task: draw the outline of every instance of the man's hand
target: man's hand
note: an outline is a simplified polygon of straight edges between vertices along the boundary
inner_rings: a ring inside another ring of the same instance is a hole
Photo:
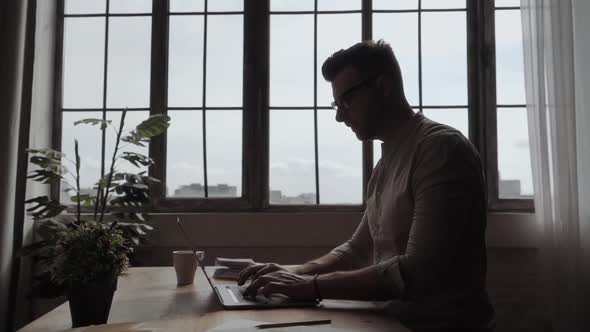
[[[279,271],[288,271],[287,269],[279,265],[274,263],[269,263],[263,264],[257,263],[259,264],[254,264],[244,269],[241,273],[238,281],[238,285],[243,285],[247,280],[251,278],[254,280],[258,279],[261,276],[272,272]]]
[[[279,270],[256,277],[247,288],[243,295],[246,297],[250,296],[252,297],[261,294],[265,296],[278,293],[285,295],[294,299],[305,300],[315,299],[316,297],[313,281],[313,276],[299,275],[288,271],[284,270]]]

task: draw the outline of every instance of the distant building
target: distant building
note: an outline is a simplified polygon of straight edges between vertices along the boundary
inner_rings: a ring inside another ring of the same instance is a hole
[[[508,180],[500,179],[499,184],[499,197],[502,198],[522,198],[521,189],[521,181],[519,180]]]
[[[71,197],[75,195],[75,191],[66,192],[65,188],[69,187],[62,181],[60,185],[60,195],[59,200],[61,204],[68,205],[73,204],[75,203],[71,201]],[[81,188],[80,191],[80,195],[84,195],[86,194],[91,196],[95,196],[96,194],[96,189],[90,188]]]
[[[269,190],[269,199],[271,204],[282,205],[303,205],[316,204],[316,197],[315,193],[303,193],[296,196],[286,196],[282,195],[282,190]]]
[[[194,184],[184,185],[175,190],[173,197],[205,197],[205,193],[204,186],[199,183],[192,183]],[[226,184],[219,184],[215,186],[208,186],[208,197],[237,197],[237,187]]]

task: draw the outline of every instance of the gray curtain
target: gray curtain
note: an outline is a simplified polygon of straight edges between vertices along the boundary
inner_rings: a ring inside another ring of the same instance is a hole
[[[11,296],[15,286],[10,284],[13,277],[13,251],[15,228],[15,193],[17,189],[17,177],[18,153],[23,150],[18,147],[19,137],[20,113],[22,104],[23,67],[24,61],[27,8],[28,0],[8,0],[0,2],[0,189],[0,325],[0,330],[12,330],[13,312]]]

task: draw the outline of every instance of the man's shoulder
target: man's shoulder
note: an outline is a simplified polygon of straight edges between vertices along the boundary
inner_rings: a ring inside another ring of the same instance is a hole
[[[452,148],[458,145],[471,145],[468,139],[458,130],[450,126],[433,121],[429,119],[425,118],[421,125],[417,139],[417,144],[428,146],[436,146],[440,148]]]
[[[428,154],[435,158],[444,157],[474,158],[479,160],[479,155],[476,149],[470,141],[458,130],[450,126],[433,121],[427,118],[423,119],[416,141],[415,148],[417,154]]]

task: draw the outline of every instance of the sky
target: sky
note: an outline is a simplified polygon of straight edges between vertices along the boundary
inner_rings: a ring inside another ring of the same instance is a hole
[[[314,74],[313,15],[271,15],[270,84],[270,187],[289,196],[315,192],[315,169],[313,129],[314,75],[317,79],[318,106],[328,106],[333,99],[330,86],[321,76],[321,63],[334,52],[361,40],[361,14],[318,15],[317,70]],[[423,105],[459,105],[465,108],[425,110],[425,116],[457,128],[467,135],[467,76],[465,12],[431,12],[422,14],[422,41]],[[149,107],[149,88],[151,17],[113,17],[110,22],[106,101],[108,107]],[[66,18],[64,42],[64,108],[102,108],[105,18]],[[318,110],[318,144],[321,203],[362,203],[362,181],[361,144],[348,128],[334,120],[333,110]],[[208,17],[206,107],[242,107],[242,71],[243,15],[216,15]],[[177,16],[170,18],[168,107],[203,107],[203,16]],[[208,179],[210,185],[225,183],[236,185],[241,193],[242,110],[211,110],[206,112]],[[171,111],[171,125],[168,131],[167,186],[170,194],[179,186],[203,182],[202,111]],[[525,104],[520,16],[518,11],[497,11],[497,78],[498,104]],[[413,106],[418,106],[418,18],[416,13],[374,13],[373,39],[383,38],[391,44],[401,66],[407,98]],[[531,175],[525,109],[499,109],[498,116],[499,170],[502,179],[521,179],[523,195],[532,193]],[[88,117],[101,117],[99,112],[66,112],[63,116],[63,152],[72,156],[74,136],[80,141],[83,162],[82,186],[90,186],[98,176],[100,168],[100,131],[96,128],[72,125],[73,121]],[[67,0],[67,13],[104,13],[104,2],[92,0]],[[112,12],[148,12],[152,9],[149,0],[112,1]],[[271,10],[313,10],[313,0],[271,0]],[[360,0],[318,0],[319,10],[360,9]],[[373,0],[375,9],[416,9],[417,1]],[[210,10],[242,10],[242,0],[209,0]],[[422,0],[425,8],[464,8],[464,0]],[[202,1],[171,0],[171,11],[202,10]],[[128,113],[127,128],[131,128],[149,115],[147,111]],[[310,107],[302,110],[276,109],[271,107]],[[121,112],[113,112],[108,116],[117,122]],[[514,5],[515,0],[503,0],[501,5]],[[379,142],[375,142],[375,154],[380,155]],[[107,144],[107,155],[112,154],[112,143]],[[112,142],[115,134],[111,131],[107,139]],[[146,154],[146,149],[131,149]],[[121,163],[121,169],[133,170]]]

